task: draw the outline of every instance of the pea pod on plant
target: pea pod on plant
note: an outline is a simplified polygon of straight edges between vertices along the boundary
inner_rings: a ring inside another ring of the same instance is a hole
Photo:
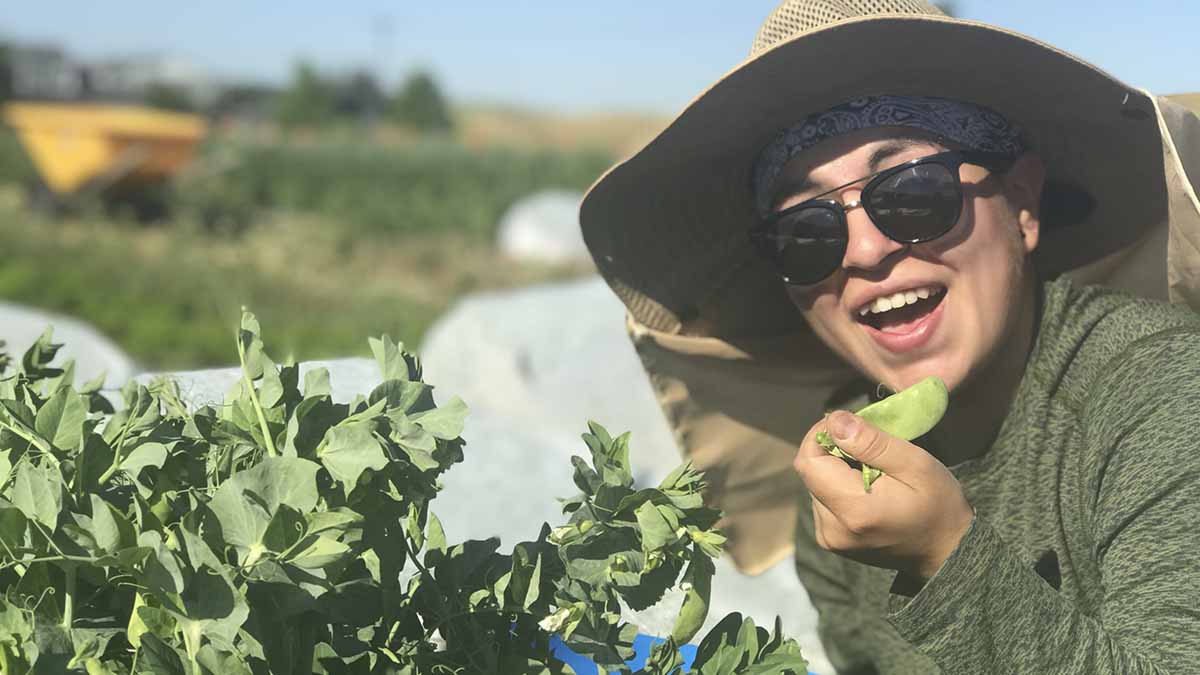
[[[948,406],[948,391],[940,377],[930,376],[905,389],[861,409],[856,414],[882,431],[898,438],[908,441],[928,433],[942,418]],[[824,430],[816,434],[816,441],[831,454],[839,458],[856,461],[835,444],[831,436]],[[864,463],[861,467],[865,491],[869,492],[874,481],[882,475],[881,471]]]

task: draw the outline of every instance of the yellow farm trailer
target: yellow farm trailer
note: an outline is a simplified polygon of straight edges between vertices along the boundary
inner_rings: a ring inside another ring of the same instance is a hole
[[[160,184],[190,162],[207,131],[207,123],[200,116],[126,105],[46,102],[15,102],[4,105],[0,112],[6,124],[14,129],[46,189],[57,203],[64,204],[82,195],[108,193],[134,194]]]

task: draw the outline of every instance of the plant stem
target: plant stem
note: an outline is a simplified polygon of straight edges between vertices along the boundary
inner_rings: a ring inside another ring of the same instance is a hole
[[[237,342],[239,360],[243,377],[243,381],[256,413],[264,439],[264,443],[270,457],[278,456],[263,410],[252,381],[246,368],[245,349],[240,336]]]
[[[133,412],[136,407],[135,405],[126,411],[126,419],[113,447],[113,460],[110,466],[98,480],[98,485],[103,486],[118,470],[122,460],[122,449],[129,429],[133,419]]]
[[[64,600],[64,609],[62,623],[64,629],[70,630],[73,622],[74,605],[77,586],[77,571],[73,565],[65,571],[66,577],[66,590]]]
[[[0,427],[7,430],[16,435],[45,453],[50,453],[50,447],[46,442],[32,434],[23,430],[21,427],[0,420]]]

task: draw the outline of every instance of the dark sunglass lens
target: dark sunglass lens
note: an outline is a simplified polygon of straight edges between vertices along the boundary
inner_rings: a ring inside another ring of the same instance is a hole
[[[942,235],[955,224],[961,209],[962,196],[954,176],[948,167],[930,162],[902,170],[878,183],[869,193],[865,206],[879,228],[894,239],[910,242],[926,241]]]
[[[762,240],[763,252],[775,262],[782,276],[790,283],[802,285],[816,283],[829,275],[840,265],[845,252],[847,232],[844,225],[834,210],[823,207],[810,207],[782,214],[767,229]]]

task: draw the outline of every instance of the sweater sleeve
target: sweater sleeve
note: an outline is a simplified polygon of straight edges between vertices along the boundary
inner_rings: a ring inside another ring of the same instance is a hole
[[[1102,674],[1199,673],[1200,665],[1200,527],[1200,337],[1192,330],[1164,333],[1136,342],[1097,377],[1080,416],[1086,481],[1079,505],[1102,569],[1101,610],[1086,616],[1024,564],[982,516],[977,516],[966,536],[938,573],[907,604],[895,597],[889,619],[903,636],[938,663],[944,673],[1055,673]]]
[[[822,549],[816,544],[809,497],[805,495],[798,524],[795,560],[797,574],[818,613],[818,634],[829,660],[839,675],[928,675],[936,671],[936,667],[902,638],[877,609],[865,603],[863,595],[869,595],[868,585],[887,587],[890,582],[890,572],[870,568]]]

